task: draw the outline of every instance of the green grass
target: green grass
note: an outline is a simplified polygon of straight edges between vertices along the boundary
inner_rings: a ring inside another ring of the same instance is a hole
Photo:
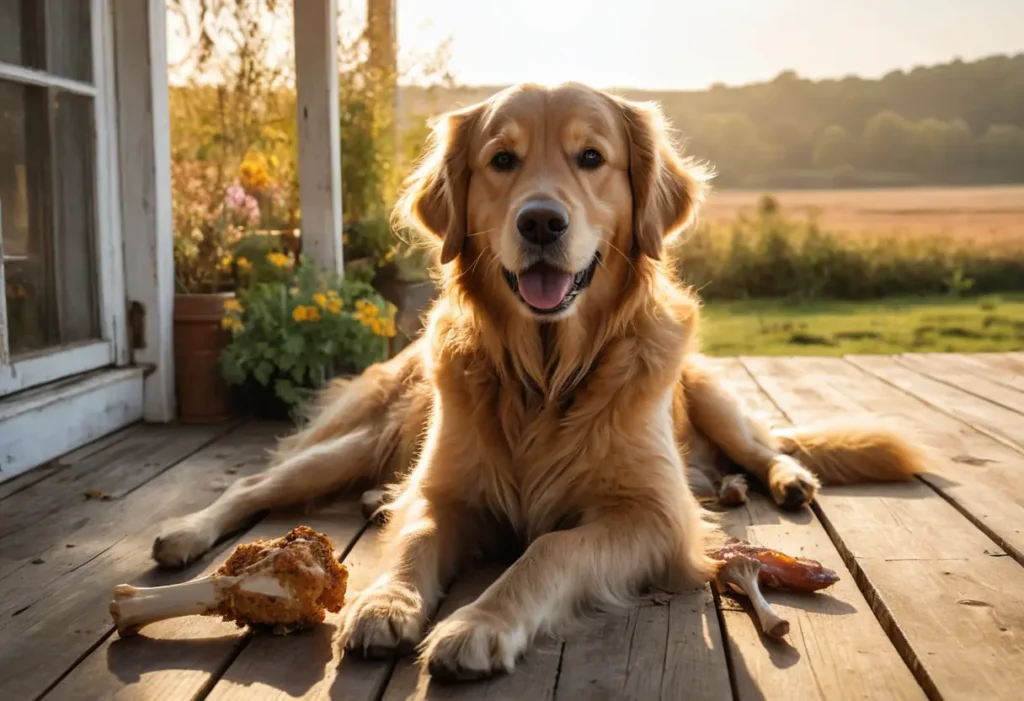
[[[801,304],[779,300],[749,301],[709,301],[704,308],[702,324],[703,350],[710,355],[830,355],[914,352],[984,352],[1017,351],[1024,349],[1024,294],[959,299],[950,297],[905,298],[865,302],[814,302]]]

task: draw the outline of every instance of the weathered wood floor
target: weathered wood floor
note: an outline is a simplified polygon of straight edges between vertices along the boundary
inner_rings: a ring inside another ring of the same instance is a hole
[[[430,685],[408,658],[373,664],[343,658],[333,641],[339,617],[314,631],[282,638],[256,634],[201,616],[155,624],[134,639],[118,640],[106,611],[113,585],[124,582],[151,584],[184,580],[218,564],[238,538],[273,537],[303,522],[334,537],[359,589],[377,553],[375,535],[349,499],[300,513],[271,513],[186,572],[171,574],[154,570],[148,553],[158,522],[205,505],[231,480],[261,470],[264,450],[283,427],[256,423],[211,427],[134,427],[0,485],[0,698],[15,701],[38,699],[263,699],[278,698],[397,699],[416,698],[582,699],[1020,699],[1024,688],[1024,353],[1008,354],[722,360],[720,368],[753,405],[782,422],[804,422],[871,411],[922,433],[937,450],[931,472],[912,483],[826,489],[808,512],[783,514],[759,497],[725,517],[725,527],[737,536],[821,560],[841,573],[842,580],[826,593],[810,596],[768,595],[793,622],[788,642],[769,641],[760,635],[744,603],[703,590],[645,605],[624,616],[599,619],[564,641],[544,640],[510,677],[459,687]],[[485,569],[459,579],[438,613],[443,616],[479,591],[495,573]]]

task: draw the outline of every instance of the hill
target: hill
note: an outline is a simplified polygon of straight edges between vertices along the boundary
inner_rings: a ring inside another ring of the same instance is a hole
[[[701,91],[647,91],[620,89],[615,92],[634,99],[658,101],[687,142],[690,153],[712,162],[719,172],[718,187],[790,188],[1012,183],[1024,182],[1024,55],[994,56],[971,62],[957,61],[905,71],[894,71],[880,79],[849,77],[826,80],[808,80],[789,70],[771,81],[734,87],[718,84]],[[399,101],[400,119],[405,122],[488,97],[501,87],[401,87]]]

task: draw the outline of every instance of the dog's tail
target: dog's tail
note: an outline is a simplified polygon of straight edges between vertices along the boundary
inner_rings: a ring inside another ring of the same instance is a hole
[[[772,434],[781,451],[792,456],[813,472],[826,485],[832,485],[909,480],[916,474],[926,471],[929,460],[928,452],[920,442],[906,431],[901,431],[879,421],[857,420],[845,422],[820,424],[773,430]]]

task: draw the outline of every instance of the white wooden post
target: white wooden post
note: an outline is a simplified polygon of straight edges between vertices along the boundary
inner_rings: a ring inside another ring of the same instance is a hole
[[[295,0],[294,5],[294,31],[298,124],[299,176],[302,245],[304,253],[312,256],[322,268],[340,273],[343,269],[342,236],[341,165],[339,132],[338,77],[338,15],[337,0]]]
[[[175,419],[175,395],[173,333],[174,279],[170,137],[166,19],[166,0],[136,0],[132,2],[111,2],[114,15],[120,162],[120,178],[126,295],[129,304],[139,304],[144,315],[143,346],[133,350],[134,363],[151,366],[144,385],[144,419],[153,422],[167,422]]]

